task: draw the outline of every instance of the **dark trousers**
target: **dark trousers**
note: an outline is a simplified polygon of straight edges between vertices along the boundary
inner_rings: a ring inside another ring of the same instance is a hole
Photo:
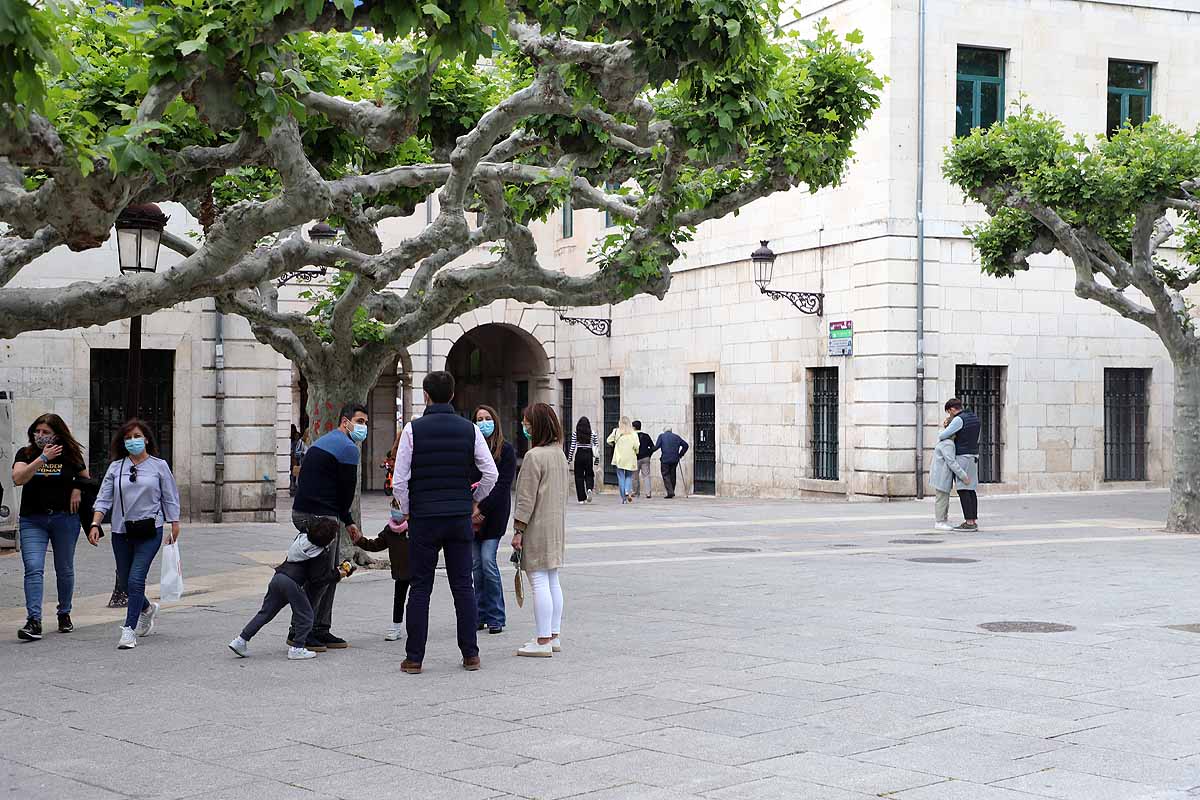
[[[676,491],[677,472],[678,462],[674,463],[660,462],[660,468],[665,490],[666,497],[670,498],[674,496]]]
[[[574,459],[574,474],[577,499],[582,502],[587,500],[587,491],[595,488],[595,477],[593,461],[595,457],[590,447],[577,447]]]
[[[269,583],[261,608],[242,631],[241,638],[248,642],[288,604],[292,607],[292,624],[298,645],[307,641],[313,625],[314,612],[306,592],[290,577],[281,573],[275,573]]]
[[[429,606],[439,551],[444,552],[446,570],[456,612],[458,645],[464,658],[477,656],[479,651],[476,639],[478,614],[472,576],[474,536],[470,516],[410,518],[408,531],[410,555],[410,591],[408,600],[406,653],[408,660],[421,663],[424,658],[428,632]]]
[[[404,619],[404,609],[406,600],[409,590],[409,581],[405,580],[395,580],[393,608],[393,623],[398,624],[402,623]]]
[[[330,634],[331,619],[336,587],[336,581],[314,586],[310,585],[305,588],[313,610],[313,619],[311,635],[316,640]],[[320,516],[301,512],[293,512],[292,517],[294,525],[299,532],[307,532],[308,524]],[[326,550],[328,571],[335,569],[340,560],[338,551],[340,545],[341,529],[332,546]],[[289,631],[289,639],[295,641],[295,620]]]
[[[964,518],[964,520],[977,520],[977,515],[978,503],[976,491],[959,489],[958,494]]]

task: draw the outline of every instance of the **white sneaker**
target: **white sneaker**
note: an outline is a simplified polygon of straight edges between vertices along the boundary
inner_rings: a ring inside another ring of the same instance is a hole
[[[587,501],[585,502],[591,503],[593,502],[594,490],[590,489],[587,492]]]
[[[137,636],[148,636],[154,629],[156,615],[159,609],[159,604],[151,602],[148,609],[144,610],[139,616],[136,632]]]
[[[134,629],[129,627],[122,627],[121,632],[121,636],[118,645],[118,649],[133,649],[137,644],[137,639]]]
[[[287,656],[288,660],[303,660],[315,658],[317,654],[304,647],[290,647]]]
[[[228,644],[229,649],[235,653],[238,657],[243,658],[247,657],[248,654],[247,649],[248,643],[239,635]]]
[[[945,531],[954,530],[954,526],[953,526],[947,522],[938,522],[934,525],[935,530],[940,530]]]
[[[387,641],[397,641],[401,639],[405,629],[404,623],[394,623],[383,638]]]
[[[551,643],[552,651],[556,653],[561,652],[562,648],[560,638],[559,636],[553,636]]]
[[[538,657],[548,658],[553,656],[553,648],[551,643],[543,644],[539,644],[536,640],[532,640],[518,649],[517,656]]]
[[[577,502],[580,504],[585,504],[589,501],[585,500],[581,500]]]

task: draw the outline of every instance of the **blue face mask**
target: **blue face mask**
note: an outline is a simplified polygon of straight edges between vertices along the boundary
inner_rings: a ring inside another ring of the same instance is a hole
[[[357,443],[363,442],[368,437],[368,429],[366,424],[360,423],[356,423],[349,435],[352,440]]]
[[[530,430],[527,425],[523,423],[522,426],[522,431],[524,435],[527,440],[532,440],[532,435]]]
[[[397,524],[403,521],[405,516],[401,510],[392,508],[390,511],[391,520]]]
[[[490,437],[495,431],[495,424],[493,420],[488,419],[477,422],[477,425],[481,433],[486,437]]]
[[[146,445],[144,438],[138,437],[124,440],[124,445],[126,450],[129,454],[134,456],[142,454],[145,451]]]

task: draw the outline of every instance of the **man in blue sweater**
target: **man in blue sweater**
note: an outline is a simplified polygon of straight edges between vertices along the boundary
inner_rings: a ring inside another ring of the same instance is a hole
[[[476,631],[478,612],[473,583],[473,532],[471,518],[480,501],[487,497],[498,480],[498,469],[479,427],[457,414],[451,403],[454,395],[454,378],[447,372],[431,372],[423,380],[425,407],[424,415],[405,426],[398,446],[393,484],[397,505],[409,523],[410,593],[408,598],[406,657],[401,666],[403,673],[420,674],[427,641],[429,605],[439,551],[444,553],[447,576],[456,610],[458,639],[463,668],[472,671],[480,669]],[[476,469],[480,475],[477,487],[471,488]]]
[[[677,475],[676,471],[681,460],[690,447],[685,441],[668,427],[658,437],[654,445],[654,449],[660,452],[661,472],[666,494],[666,499],[671,499],[675,497]]]
[[[292,513],[293,524],[301,532],[306,532],[310,523],[317,518],[335,519],[345,526],[352,542],[357,542],[362,536],[352,516],[352,510],[359,475],[360,445],[367,437],[368,410],[362,404],[349,403],[340,410],[338,425],[312,444],[302,461]],[[348,647],[348,642],[330,633],[331,620],[336,584],[326,583],[306,587],[314,612],[314,625],[307,642],[293,642],[293,632],[289,632],[289,644],[304,646],[315,652]],[[340,534],[328,550],[329,571],[340,562]]]

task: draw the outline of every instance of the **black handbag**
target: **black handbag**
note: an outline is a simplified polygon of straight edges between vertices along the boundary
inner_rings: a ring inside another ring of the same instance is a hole
[[[157,536],[157,527],[155,518],[151,517],[137,520],[130,520],[126,518],[124,522],[125,535],[132,539],[149,539]],[[123,465],[126,459],[122,459],[121,465],[118,469],[118,492],[123,518],[125,515],[125,507],[122,488]]]

